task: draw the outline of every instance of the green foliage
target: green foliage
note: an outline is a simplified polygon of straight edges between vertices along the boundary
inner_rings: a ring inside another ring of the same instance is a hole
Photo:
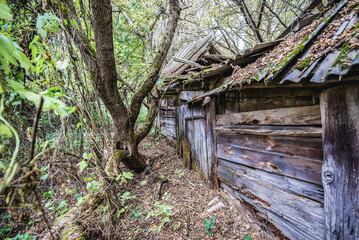
[[[99,183],[96,181],[92,181],[88,183],[87,184],[86,189],[89,191],[91,191],[95,193],[98,193],[99,191]]]
[[[213,228],[215,224],[214,222],[215,218],[216,217],[212,217],[210,220],[206,219],[205,220],[205,231],[207,232],[208,236],[211,235]]]
[[[122,183],[127,183],[127,179],[133,179],[133,174],[130,172],[123,172],[116,177],[116,181],[120,180],[120,185],[124,184]]]
[[[174,207],[164,204],[159,204],[161,203],[157,201],[154,205],[155,209],[151,211],[147,214],[146,219],[147,219],[151,217],[156,217],[160,215],[162,216],[160,225],[157,227],[157,231],[160,232],[162,227],[166,222],[170,222],[170,219],[171,211],[173,208]]]
[[[141,212],[140,206],[137,206],[135,210],[131,211],[129,216],[131,217],[131,221],[132,220],[135,218],[139,220],[143,219],[142,218],[142,215],[140,214]]]
[[[245,240],[252,240],[252,237],[247,235],[242,239]]]
[[[47,36],[47,32],[58,33],[59,33],[60,29],[59,27],[61,24],[61,20],[52,14],[46,13],[43,15],[39,14],[37,18],[37,20],[36,27],[38,32],[42,37],[46,37]]]
[[[10,9],[7,4],[6,1],[7,0],[0,0],[0,17],[4,19],[11,19],[12,17],[12,13],[11,15]]]
[[[48,96],[42,96],[33,92],[26,90],[24,86],[21,84],[17,82],[12,80],[8,80],[9,85],[21,96],[26,99],[32,102],[37,106],[39,105],[41,97],[45,98],[44,99],[43,108],[41,109],[46,110],[53,110],[61,116],[68,116],[68,112],[69,108],[66,105],[66,104],[59,100]]]
[[[22,49],[14,42],[4,35],[0,33],[0,62],[5,71],[5,75],[10,73],[10,63],[14,65],[15,66],[19,66],[19,62],[21,67],[25,69],[29,69],[29,68],[33,71],[35,70],[34,66],[30,63],[29,59],[26,56],[22,51]]]
[[[128,191],[127,191],[125,192],[121,195],[120,192],[118,195],[121,201],[121,205],[124,206],[126,202],[126,201],[137,197],[134,195],[130,195],[132,194]]]
[[[13,238],[7,238],[4,240],[35,240],[35,238],[34,238],[28,233],[21,234],[21,232],[20,232]]]

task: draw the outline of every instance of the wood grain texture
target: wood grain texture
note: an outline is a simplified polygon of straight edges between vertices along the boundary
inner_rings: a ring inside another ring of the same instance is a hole
[[[218,143],[225,144],[235,145],[250,148],[257,150],[266,151],[294,156],[322,161],[323,157],[322,142],[321,138],[292,137],[282,136],[268,136],[246,135],[240,135],[233,133],[225,133],[219,132],[217,135],[217,139]]]
[[[329,240],[359,239],[359,141],[359,84],[354,85],[341,86],[326,90],[321,95],[321,107],[323,130],[324,159],[323,170],[323,183],[325,194],[326,239]]]
[[[207,142],[208,157],[209,181],[209,185],[210,185],[212,189],[218,189],[217,170],[217,163],[216,142],[216,136],[215,129],[214,131],[216,121],[215,119],[216,115],[215,108],[215,101],[213,100],[208,104],[206,106],[206,114]]]
[[[282,108],[278,109],[257,111],[245,112],[229,114],[217,115],[217,120],[216,126],[235,125],[242,125],[240,124],[249,125],[313,125],[321,125],[321,120],[320,109],[319,104],[315,106],[296,107],[290,108]]]
[[[300,96],[298,97],[268,97],[246,98],[241,98],[240,101],[240,106],[241,112],[254,111],[260,110],[277,109],[275,108],[291,107],[310,106],[320,101],[317,98],[313,96]]]
[[[322,185],[321,176],[322,161],[320,161],[282,154],[266,151],[257,150],[239,146],[219,143],[217,146],[217,158],[225,160],[255,168],[264,170],[264,171],[276,173],[280,175],[287,176]]]
[[[322,133],[322,129],[319,127],[309,127],[275,126],[254,126],[236,125],[231,126],[219,126],[214,129],[218,132],[232,133],[243,134],[247,134],[267,136],[287,136],[308,137],[321,137]]]
[[[243,204],[248,204],[253,207],[259,212],[261,216],[265,218],[279,229],[289,238],[295,240],[322,240],[324,237],[324,212],[319,203],[316,206],[316,203],[308,204],[310,206],[306,206],[304,200],[304,209],[301,202],[294,196],[274,191],[266,191],[260,192],[262,188],[257,185],[259,189],[253,190],[261,194],[262,202],[270,197],[275,205],[267,206],[262,204],[254,198],[242,193],[241,191],[236,189],[234,185],[230,185],[223,181],[220,182],[220,187],[224,189]]]
[[[218,160],[219,170],[218,174],[223,173],[223,169],[221,168],[226,168],[236,175],[236,178],[245,178],[245,176],[253,179],[263,186],[269,191],[273,189],[276,191],[284,191],[297,196],[307,198],[317,202],[322,203],[322,207],[324,207],[324,191],[321,185],[311,183],[285,176],[249,167],[239,164],[220,159]],[[231,183],[237,185],[236,180]]]

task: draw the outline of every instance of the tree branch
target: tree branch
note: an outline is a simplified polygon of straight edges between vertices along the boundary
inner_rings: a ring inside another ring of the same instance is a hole
[[[157,81],[159,77],[160,70],[162,66],[172,42],[177,26],[180,14],[179,0],[170,0],[170,17],[168,21],[167,26],[166,34],[163,36],[159,51],[157,53],[153,61],[153,69],[149,75],[149,76],[138,89],[134,94],[131,101],[129,108],[130,122],[134,124],[138,116],[140,109],[141,104],[143,100],[151,91]]]
[[[255,34],[257,38],[260,43],[264,42],[263,38],[260,33],[258,27],[257,29],[256,24],[249,11],[244,1],[245,0],[234,0],[234,1],[239,7],[243,15],[246,22],[249,27]]]
[[[266,0],[263,0],[263,2],[265,6],[278,20],[285,28],[287,28],[286,24],[282,21],[278,15],[278,14],[275,13],[267,3]]]
[[[135,27],[133,22],[129,16],[120,8],[120,11],[123,15],[129,24],[133,32],[135,32],[135,34],[144,39],[146,38],[146,34],[143,32],[139,30]]]

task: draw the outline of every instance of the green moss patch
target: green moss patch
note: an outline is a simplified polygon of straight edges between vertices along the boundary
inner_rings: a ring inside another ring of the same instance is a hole
[[[301,71],[305,69],[311,62],[311,57],[309,57],[305,59],[300,62],[300,63],[297,67],[297,69]]]

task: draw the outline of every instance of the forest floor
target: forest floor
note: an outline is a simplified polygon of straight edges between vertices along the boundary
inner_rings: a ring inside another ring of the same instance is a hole
[[[79,194],[75,194],[73,190],[76,186],[69,184],[67,180],[52,192],[51,200],[47,198],[43,200],[50,227],[64,239],[90,239],[159,240],[184,239],[257,240],[276,239],[269,232],[265,224],[259,223],[245,210],[239,212],[223,192],[210,189],[207,183],[201,178],[199,173],[185,167],[182,160],[177,156],[174,142],[160,135],[156,137],[150,135],[141,143],[140,148],[141,153],[147,156],[150,164],[146,171],[140,174],[134,174],[133,179],[127,180],[127,184],[118,184],[119,181],[112,182],[108,187],[115,188],[111,194],[116,194],[120,197],[110,199],[120,199],[115,202],[121,207],[117,215],[104,206],[104,196],[100,187],[100,192],[83,199],[83,203],[79,205]],[[28,224],[18,224],[14,222],[12,227],[15,234],[20,231],[27,231],[37,239],[51,239],[49,232],[42,220],[40,212],[33,212],[30,207],[16,213],[21,216],[28,212],[32,221]],[[56,168],[57,181],[68,178],[65,174],[71,172],[71,166],[72,162],[67,159],[60,159],[64,169]],[[14,211],[11,218],[6,222],[0,223],[0,228],[12,222],[16,215]],[[41,191],[41,195],[48,193],[50,187],[45,185]],[[166,179],[160,192],[160,196],[158,196],[160,182]],[[212,227],[206,230],[206,219]],[[52,209],[47,206],[52,204],[57,207]],[[129,170],[121,166],[124,172]],[[81,189],[81,184],[78,184],[77,188]],[[33,238],[20,238],[24,239],[35,239]],[[74,168],[76,173],[76,164]]]
[[[149,136],[141,145],[142,153],[150,157],[153,164],[146,174],[142,174],[135,177],[134,181],[131,181],[132,186],[129,186],[131,194],[136,196],[132,202],[140,210],[139,214],[144,214],[138,219],[134,216],[125,217],[121,222],[121,236],[126,239],[225,239],[256,240],[273,239],[272,235],[260,227],[256,220],[235,210],[233,205],[227,203],[225,199],[219,192],[211,190],[195,171],[186,169],[182,161],[176,154],[175,143],[162,136],[157,139]],[[162,220],[166,217],[162,214],[155,217],[150,217],[146,219],[147,214],[156,209],[155,201],[158,201],[157,206],[162,205],[157,209],[172,208],[169,218],[169,223]],[[205,228],[206,227],[205,220],[209,220],[214,217],[212,233],[209,235]],[[160,201],[157,195],[161,177],[169,180],[162,185]],[[223,206],[212,212],[207,211],[218,203]],[[162,221],[164,224],[160,230],[158,229]],[[209,206],[210,201],[215,202]]]

